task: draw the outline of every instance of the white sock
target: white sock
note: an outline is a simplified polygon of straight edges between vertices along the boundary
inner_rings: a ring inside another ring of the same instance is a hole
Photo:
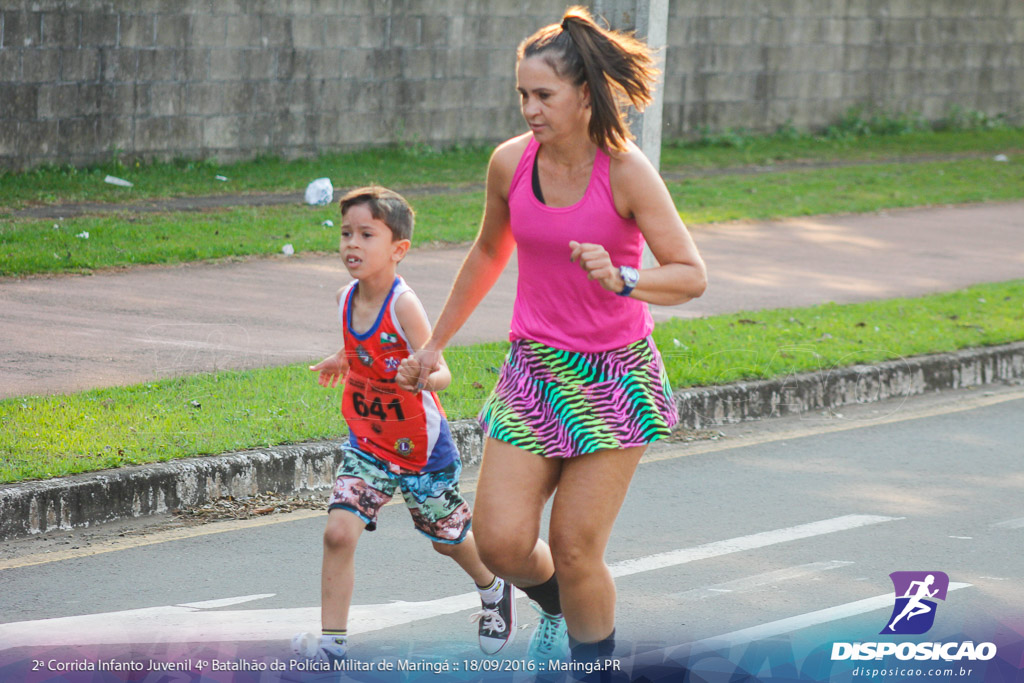
[[[344,652],[347,648],[347,633],[343,632],[328,632],[322,634],[320,638],[320,646],[325,650],[333,653]]]
[[[477,586],[482,602],[486,604],[496,604],[500,599],[504,589],[504,580],[496,576],[493,582],[488,586],[484,588]]]

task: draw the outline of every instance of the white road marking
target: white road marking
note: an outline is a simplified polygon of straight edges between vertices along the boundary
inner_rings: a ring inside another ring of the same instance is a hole
[[[764,573],[711,586],[698,588],[667,595],[666,600],[700,600],[720,595],[751,591],[767,586],[773,586],[785,581],[802,578],[815,574],[848,566],[854,563],[847,561],[830,561],[806,564]]]
[[[993,528],[1008,529],[1015,529],[1024,528],[1024,517],[1009,520],[998,523],[992,525]]]
[[[318,630],[320,607],[253,610],[214,610],[218,608],[269,597],[262,594],[209,601],[79,616],[0,624],[0,650],[16,647],[95,644],[288,640],[297,632]],[[901,519],[867,515],[848,515],[842,517],[764,532],[619,562],[611,565],[612,574],[621,577],[720,556]],[[422,602],[395,602],[372,605],[352,605],[349,634],[365,633],[480,607],[476,591]]]
[[[691,548],[681,549],[615,563],[609,566],[613,577],[619,577],[684,564],[695,561],[821,535],[902,519],[898,518],[870,515],[848,515],[842,517],[765,532],[727,540],[714,542]]]
[[[686,644],[678,647],[688,649],[691,656],[702,653],[725,650],[743,644],[858,615],[881,609],[891,609],[894,603],[893,593],[874,597],[779,620]],[[948,587],[948,592],[969,587],[973,584],[951,582]]]
[[[89,615],[0,624],[0,651],[17,647],[135,643],[286,641],[298,632],[319,630],[320,607],[210,611],[186,605],[173,605]],[[348,632],[352,635],[369,632],[480,607],[479,595],[473,592],[422,602],[396,602],[373,605],[353,605],[350,610],[351,625]],[[246,599],[238,598],[224,601],[236,603]]]
[[[245,596],[188,603],[185,603],[175,606],[199,609],[214,609],[272,597],[277,594],[257,594],[255,595]]]

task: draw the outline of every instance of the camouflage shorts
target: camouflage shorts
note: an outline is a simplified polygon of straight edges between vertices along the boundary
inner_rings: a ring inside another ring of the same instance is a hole
[[[375,530],[379,509],[391,500],[397,487],[401,489],[403,497],[413,519],[415,528],[434,541],[455,544],[462,542],[469,529],[471,518],[470,508],[460,494],[458,485],[461,465],[458,459],[444,469],[432,472],[413,472],[346,445],[329,505],[329,509],[345,509],[355,514],[366,523],[367,530]]]

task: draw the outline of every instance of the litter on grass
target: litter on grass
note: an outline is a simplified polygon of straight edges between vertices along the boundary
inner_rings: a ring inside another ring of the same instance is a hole
[[[109,175],[106,175],[104,182],[117,186],[124,187],[133,187],[133,183],[130,182],[121,178]]]
[[[305,192],[305,202],[310,205],[317,206],[326,206],[332,202],[334,190],[329,178],[319,178],[309,183]]]

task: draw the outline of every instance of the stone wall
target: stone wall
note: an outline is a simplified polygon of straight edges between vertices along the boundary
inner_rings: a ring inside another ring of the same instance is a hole
[[[141,158],[214,157],[225,161],[269,153],[293,156],[391,143],[443,144],[497,141],[521,130],[513,73],[515,44],[538,27],[558,19],[567,2],[559,0],[0,0],[0,166],[18,169],[45,163],[93,163],[118,154]],[[954,106],[990,113],[1019,113],[1024,103],[1024,2],[1017,0],[675,0],[670,4],[669,46],[665,52],[665,123],[667,136],[736,127],[768,131],[785,122],[800,127],[823,126],[854,104],[864,104],[893,112],[914,110],[934,120]]]

